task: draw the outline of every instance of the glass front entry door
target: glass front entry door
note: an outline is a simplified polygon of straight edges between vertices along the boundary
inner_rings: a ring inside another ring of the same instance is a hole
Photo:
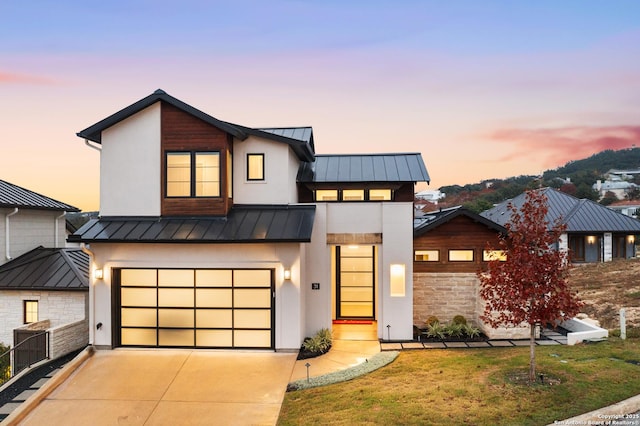
[[[374,292],[375,270],[375,246],[336,246],[336,282],[337,286],[336,297],[337,306],[336,313],[338,318],[362,318],[373,319],[375,302]]]

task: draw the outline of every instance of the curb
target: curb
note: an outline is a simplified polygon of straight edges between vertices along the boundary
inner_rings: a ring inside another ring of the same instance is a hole
[[[609,406],[599,409],[574,417],[553,423],[550,425],[577,425],[600,424],[617,424],[614,422],[621,422],[618,424],[637,424],[640,420],[637,418],[632,418],[626,419],[625,416],[640,411],[640,395],[637,395]],[[630,421],[633,423],[621,423],[625,421]]]
[[[3,425],[12,426],[16,425],[21,421],[62,383],[82,364],[93,355],[95,350],[92,346],[88,346],[77,356],[63,367],[60,372],[56,374],[50,379],[36,392],[31,396],[7,417],[2,422]]]

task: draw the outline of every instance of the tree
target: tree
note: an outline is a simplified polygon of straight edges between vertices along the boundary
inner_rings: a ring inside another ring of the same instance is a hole
[[[508,233],[500,242],[500,249],[506,253],[506,261],[494,260],[490,261],[486,272],[479,271],[480,295],[486,302],[484,313],[480,318],[493,327],[504,326],[517,326],[528,322],[530,329],[530,352],[529,381],[535,381],[535,332],[538,325],[554,324],[558,320],[572,317],[578,313],[582,305],[576,294],[572,292],[567,280],[570,265],[566,252],[553,249],[565,227],[559,221],[552,225],[545,219],[548,210],[546,196],[540,191],[526,191],[525,202],[519,210],[510,203],[508,207],[512,217],[505,227]]]

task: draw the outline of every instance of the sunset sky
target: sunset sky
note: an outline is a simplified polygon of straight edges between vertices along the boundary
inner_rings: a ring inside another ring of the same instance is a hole
[[[431,176],[431,188],[525,174],[535,174],[605,150],[640,146],[640,0],[465,1],[285,0],[256,1],[141,1],[3,0],[0,9],[0,178],[86,210],[98,210],[99,155],[74,134],[159,89],[217,118],[250,127],[313,126],[317,153],[421,152]]]

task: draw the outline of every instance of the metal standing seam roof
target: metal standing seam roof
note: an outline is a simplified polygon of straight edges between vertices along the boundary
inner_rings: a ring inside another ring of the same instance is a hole
[[[0,290],[19,290],[23,289],[30,290],[80,290],[89,291],[89,257],[80,248],[47,248],[39,247],[5,264],[0,267]]]
[[[640,221],[613,210],[587,199],[579,199],[551,188],[540,189],[547,198],[548,208],[546,219],[551,225],[558,219],[567,226],[567,232],[607,232],[640,233]],[[507,207],[510,202],[516,209],[520,209],[526,199],[524,193],[511,200],[504,201],[493,208],[483,212],[480,215],[503,226],[510,220],[510,214]]]
[[[340,155],[316,155],[315,162],[301,164],[297,178],[298,182],[309,183],[317,183],[324,182],[328,183],[363,182],[430,182],[429,176],[420,153],[391,153],[389,154],[362,154]]]
[[[281,242],[310,242],[316,207],[312,205],[278,206],[241,206],[235,205],[226,217],[104,217],[90,221],[67,239],[71,242],[86,242],[173,243],[258,243]]]
[[[163,90],[159,89],[150,95],[130,105],[85,129],[77,133],[77,136],[97,143],[102,143],[102,131],[124,120],[159,101],[163,101],[232,135],[240,140],[244,140],[251,134],[289,144],[299,158],[303,161],[313,161],[313,140],[311,128],[306,127],[295,128],[254,129],[217,119],[171,96]],[[310,138],[309,142],[303,140],[305,136]],[[301,133],[302,138],[298,138]],[[306,136],[307,132],[311,133]]]
[[[425,213],[425,216],[414,218],[414,238],[419,236],[459,216],[466,216],[476,222],[480,223],[497,232],[506,234],[507,230],[502,226],[465,208],[461,206],[458,206],[431,212]]]
[[[24,208],[46,210],[51,210],[73,212],[81,211],[77,208],[21,187],[2,180],[0,180],[0,208]]]

